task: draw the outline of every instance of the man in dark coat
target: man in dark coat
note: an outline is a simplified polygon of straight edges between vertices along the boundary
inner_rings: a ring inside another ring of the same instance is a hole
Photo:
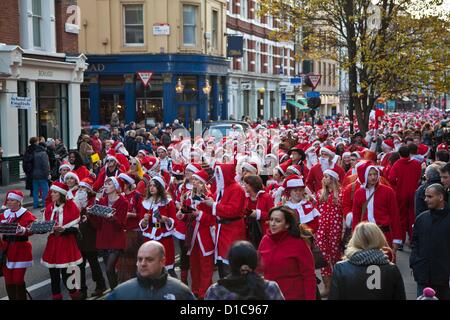
[[[425,287],[432,287],[436,292],[436,296],[441,300],[450,300],[450,289],[449,285],[450,275],[450,208],[445,201],[445,190],[443,186],[439,184],[432,184],[425,191],[426,202],[429,209],[418,216],[414,225],[412,243],[412,250],[410,258],[410,266],[413,271],[414,278],[417,283],[417,296],[421,295]]]
[[[425,201],[425,191],[427,187],[435,183],[440,183],[440,174],[439,172],[440,166],[436,164],[432,164],[425,169],[425,175],[426,181],[416,190],[415,197],[415,215],[416,217],[420,214],[428,209],[427,205]]]
[[[49,189],[48,180],[50,177],[50,169],[49,158],[47,154],[46,148],[40,144],[37,144],[34,153],[32,173],[33,199],[33,207],[38,209],[39,205],[39,191],[43,192],[42,193],[42,205],[43,207]]]
[[[23,156],[22,162],[22,166],[23,170],[26,175],[26,189],[31,191],[30,192],[30,196],[32,196],[33,189],[32,188],[32,176],[34,157],[34,152],[37,146],[38,141],[37,137],[31,137],[29,141],[30,145],[27,148]]]

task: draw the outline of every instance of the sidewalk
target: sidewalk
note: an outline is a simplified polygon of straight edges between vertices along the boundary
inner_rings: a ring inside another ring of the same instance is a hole
[[[22,181],[4,186],[0,186],[0,208],[4,201],[5,200],[6,194],[9,190],[19,190],[23,192],[24,196],[23,207],[24,207],[28,208],[33,207],[33,198],[34,197],[30,196],[30,191],[25,189],[25,182],[23,179]]]

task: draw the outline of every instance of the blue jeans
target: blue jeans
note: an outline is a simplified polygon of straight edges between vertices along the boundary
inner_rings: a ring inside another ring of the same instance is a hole
[[[33,187],[33,207],[38,209],[39,205],[39,192],[41,189],[42,193],[42,203],[44,207],[45,205],[45,200],[47,196],[49,188],[47,180],[34,180],[34,178],[32,183]]]

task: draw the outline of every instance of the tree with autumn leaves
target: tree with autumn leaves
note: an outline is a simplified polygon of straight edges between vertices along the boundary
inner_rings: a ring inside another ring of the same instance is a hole
[[[441,6],[443,0],[258,0],[260,4],[260,16],[270,15],[279,22],[278,27],[270,36],[275,39],[301,42],[303,50],[297,58],[302,60],[325,59],[332,59],[339,62],[341,68],[348,73],[349,101],[349,113],[352,124],[354,109],[359,129],[365,133],[369,127],[369,115],[377,98],[396,98],[421,91],[437,96],[450,90],[450,14],[444,12]]]

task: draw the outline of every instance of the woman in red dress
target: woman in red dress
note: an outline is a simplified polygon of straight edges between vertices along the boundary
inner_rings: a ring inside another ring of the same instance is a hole
[[[325,290],[321,294],[322,299],[328,296],[331,286],[331,276],[333,266],[341,259],[341,248],[340,250],[343,222],[342,194],[339,182],[339,176],[337,172],[331,169],[324,170],[324,176],[322,180],[322,189],[318,191],[317,196],[318,201],[317,208],[320,213],[318,229],[316,233],[316,243],[321,250],[329,266],[321,269],[321,273]]]
[[[72,298],[76,300],[79,296],[79,288],[74,288],[68,287],[68,278],[72,275],[74,266],[76,272],[79,270],[77,266],[81,264],[83,260],[77,244],[78,225],[80,220],[80,212],[74,201],[65,199],[69,188],[65,184],[58,182],[54,182],[50,189],[52,202],[46,206],[44,217],[46,221],[50,221],[54,220],[56,223],[51,234],[48,237],[46,246],[40,262],[49,269],[51,279],[52,297],[55,300],[62,300],[61,288],[60,285],[61,277]]]
[[[18,223],[18,227],[16,231],[15,235],[4,235],[0,241],[0,249],[6,253],[6,263],[2,269],[5,280],[6,289],[9,300],[26,300],[26,289],[24,277],[27,268],[32,266],[33,262],[32,253],[32,245],[28,238],[31,233],[27,230],[31,224],[37,218],[29,211],[21,206],[24,196],[22,192],[18,190],[12,190],[7,193],[5,203],[8,209],[3,212],[0,216],[0,223]]]
[[[166,268],[171,276],[177,278],[176,274],[174,270],[175,256],[174,241],[172,231],[175,225],[176,209],[174,202],[167,194],[165,180],[160,176],[154,176],[151,181],[147,189],[143,200],[139,206],[138,211],[138,215],[144,218],[139,223],[140,228],[143,233],[144,241],[155,240],[161,242],[165,248],[166,258]]]

